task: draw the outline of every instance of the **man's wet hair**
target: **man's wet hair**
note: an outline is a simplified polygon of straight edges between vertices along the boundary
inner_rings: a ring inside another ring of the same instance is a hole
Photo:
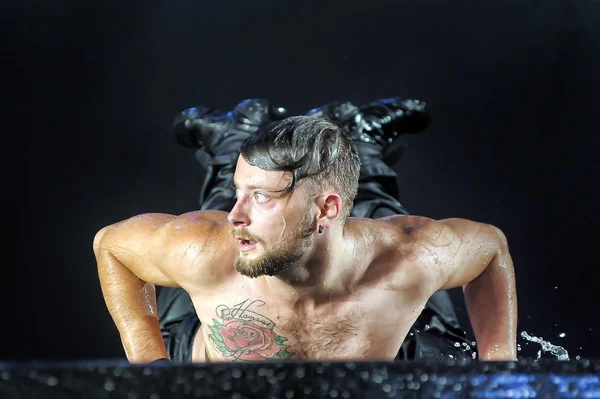
[[[292,173],[292,180],[284,190],[291,193],[299,181],[305,178],[313,184],[316,189],[324,189],[329,185],[339,194],[343,202],[340,220],[345,221],[351,212],[358,187],[360,161],[355,144],[346,132],[338,125],[326,119],[312,116],[294,116],[280,121],[272,122],[260,128],[245,140],[241,147],[241,154],[247,163],[268,171],[283,171]]]

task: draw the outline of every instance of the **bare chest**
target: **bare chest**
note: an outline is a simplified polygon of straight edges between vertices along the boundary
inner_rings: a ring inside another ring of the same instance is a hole
[[[404,320],[393,308],[394,299],[381,294],[376,297],[367,293],[344,297],[318,304],[307,305],[300,302],[292,306],[267,297],[253,290],[240,290],[226,295],[194,301],[202,324],[202,335],[206,349],[206,355],[210,361],[255,361],[292,359],[297,360],[338,360],[393,359],[397,352],[411,324],[409,320]],[[401,326],[407,324],[406,329]]]

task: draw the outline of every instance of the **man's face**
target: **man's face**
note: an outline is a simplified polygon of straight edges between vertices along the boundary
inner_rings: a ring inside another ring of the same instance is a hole
[[[238,239],[238,255],[235,262],[235,267],[240,273],[250,277],[257,277],[263,275],[277,275],[294,265],[306,252],[312,243],[312,234],[314,230],[314,217],[311,211],[311,202],[304,191],[308,189],[299,183],[291,194],[283,191],[288,185],[292,178],[290,173],[265,170],[249,165],[241,155],[238,159],[234,180],[236,189],[237,201],[227,218],[232,226],[232,235]]]

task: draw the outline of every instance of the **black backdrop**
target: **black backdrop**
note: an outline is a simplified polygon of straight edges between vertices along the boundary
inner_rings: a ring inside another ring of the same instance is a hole
[[[18,171],[18,182],[24,193],[18,197],[17,260],[4,263],[6,270],[15,270],[17,278],[5,279],[2,310],[2,359],[70,359],[123,357],[118,337],[102,300],[91,246],[94,233],[105,225],[142,212],[182,213],[196,208],[201,176],[193,151],[177,146],[169,129],[173,117],[181,109],[200,104],[228,109],[246,97],[266,97],[298,113],[332,100],[350,100],[360,104],[382,97],[398,95],[427,101],[434,120],[425,134],[408,137],[409,151],[397,168],[402,188],[402,201],[412,213],[438,218],[463,217],[496,224],[507,234],[516,269],[520,309],[519,329],[565,347],[571,356],[600,357],[600,326],[597,295],[598,179],[598,127],[600,77],[600,2],[545,0],[529,1],[450,2],[432,1],[305,2],[295,6],[270,0],[250,2],[158,0],[126,2],[22,2],[11,15],[18,32],[16,69],[25,80],[20,92],[28,106],[17,137],[24,150],[7,170]],[[540,347],[520,340],[523,356],[534,356]],[[453,292],[463,310],[460,292]]]

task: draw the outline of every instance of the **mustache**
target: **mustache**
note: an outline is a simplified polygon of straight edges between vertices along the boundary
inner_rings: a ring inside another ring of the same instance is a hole
[[[242,239],[250,241],[254,241],[257,243],[262,244],[262,240],[260,238],[256,237],[249,233],[245,231],[241,230],[231,229],[231,233],[234,238],[238,239]]]

